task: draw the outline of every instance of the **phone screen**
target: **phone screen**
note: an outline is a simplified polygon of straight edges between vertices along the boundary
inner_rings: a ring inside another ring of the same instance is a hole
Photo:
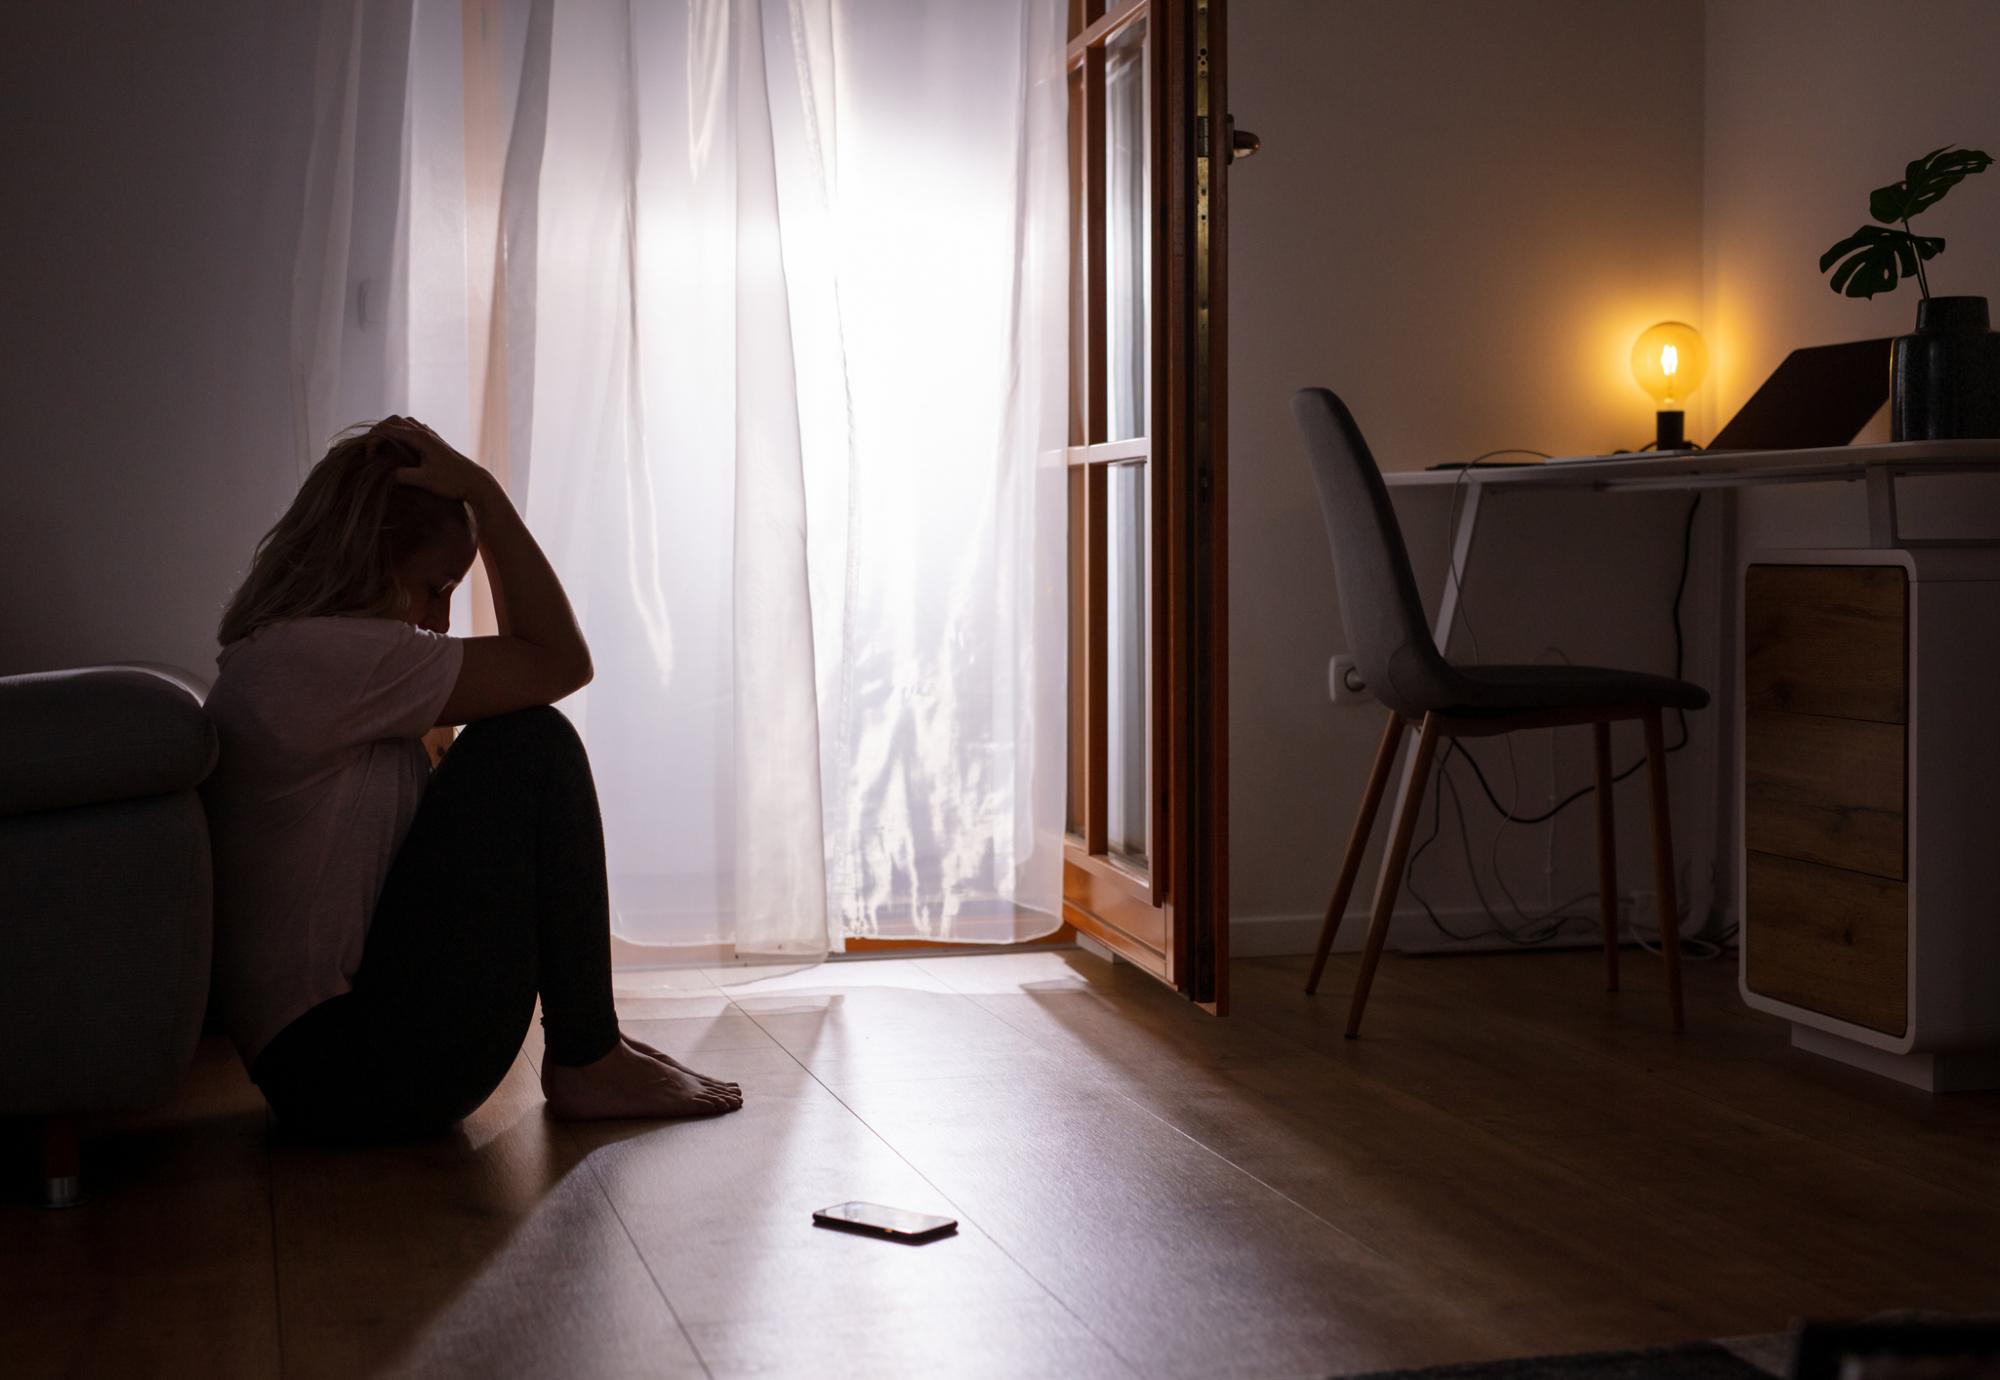
[[[858,1201],[839,1204],[813,1213],[815,1222],[822,1225],[865,1230],[880,1234],[900,1237],[942,1234],[956,1228],[956,1220],[883,1205]]]

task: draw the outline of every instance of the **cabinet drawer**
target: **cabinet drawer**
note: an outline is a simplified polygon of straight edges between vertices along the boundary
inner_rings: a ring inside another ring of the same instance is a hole
[[[1906,657],[1907,572],[1898,566],[1795,566],[1753,565],[1746,571],[1744,598],[1746,708],[1896,723],[1907,722]]]
[[[1749,990],[1763,996],[1892,1035],[1907,1031],[1908,924],[1907,893],[1904,883],[1751,851],[1747,856],[1747,912],[1744,922],[1745,980]]]
[[[1905,727],[1899,724],[1755,711],[1746,714],[1744,748],[1745,845],[1751,850],[1899,880],[1905,879]]]

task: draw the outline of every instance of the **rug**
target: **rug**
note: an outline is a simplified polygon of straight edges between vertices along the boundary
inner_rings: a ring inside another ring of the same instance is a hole
[[[1773,1372],[1742,1358],[1733,1351],[1710,1341],[1625,1351],[1582,1353],[1457,1364],[1417,1369],[1370,1372],[1342,1380],[1770,1380]]]

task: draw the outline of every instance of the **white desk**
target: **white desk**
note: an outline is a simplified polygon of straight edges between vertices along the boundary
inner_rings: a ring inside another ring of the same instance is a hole
[[[1886,1032],[1752,992],[1746,968],[1741,990],[1752,1005],[1793,1019],[1795,1044],[1930,1088],[2000,1083],[2000,932],[1990,912],[2000,892],[2000,868],[1982,842],[1998,811],[1987,783],[2000,773],[1982,715],[2000,630],[2000,505],[1977,503],[1959,514],[1961,535],[1947,542],[1906,536],[1898,526],[1898,480],[1926,476],[2000,473],[2000,440],[1878,444],[1817,450],[1697,453],[1385,475],[1390,488],[1454,496],[1458,520],[1446,537],[1459,580],[1480,583],[1469,570],[1483,502],[1492,493],[1692,491],[1794,484],[1861,483],[1867,500],[1867,542],[1787,543],[1838,550],[1768,551],[1743,558],[1820,567],[1854,564],[1906,568],[1909,582],[1905,663],[1909,706],[1903,766],[1907,853],[1896,855],[1908,898],[1906,1027]],[[1735,743],[1713,763],[1717,825],[1733,809],[1732,857],[1746,860],[1745,814],[1745,699],[1736,683],[1745,653],[1737,640],[1718,633],[1717,707]],[[1448,648],[1460,605],[1458,582],[1447,571],[1434,634],[1441,649]],[[1786,799],[1780,805],[1844,828],[1843,803]],[[1753,943],[1741,865],[1735,891],[1746,962]],[[1734,554],[1725,560],[1731,600],[1741,600]],[[1733,621],[1734,607],[1714,610],[1717,630]],[[1793,913],[1792,927],[1827,928]],[[1993,980],[1967,981],[1966,972],[1993,973]],[[1735,525],[1725,524],[1725,540],[1734,547]],[[1718,828],[1715,841],[1719,856],[1727,836]],[[1921,585],[1926,567],[1940,583]]]
[[[1452,563],[1463,576],[1471,553],[1482,499],[1486,493],[1567,489],[1618,491],[1733,489],[1779,484],[1862,482],[1867,488],[1870,547],[1885,549],[1917,544],[1900,536],[1897,520],[1896,482],[1903,477],[2000,471],[2000,440],[1961,440],[1893,443],[1806,450],[1706,452],[1660,456],[1647,454],[1582,461],[1384,474],[1390,488],[1463,488],[1458,524],[1451,538]],[[1448,646],[1459,596],[1454,581],[1447,580],[1435,634],[1440,649]]]

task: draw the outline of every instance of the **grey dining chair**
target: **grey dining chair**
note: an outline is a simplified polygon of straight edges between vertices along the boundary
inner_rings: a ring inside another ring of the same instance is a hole
[[[1407,725],[1419,727],[1408,782],[1395,813],[1345,1032],[1357,1037],[1439,740],[1494,735],[1518,730],[1587,724],[1593,726],[1601,907],[1607,990],[1617,991],[1616,892],[1610,724],[1635,718],[1643,725],[1650,782],[1655,879],[1672,1029],[1683,1030],[1675,885],[1662,728],[1663,710],[1701,710],[1710,698],[1702,688],[1686,681],[1639,672],[1574,665],[1453,665],[1439,652],[1427,623],[1397,521],[1378,467],[1348,408],[1329,389],[1307,388],[1294,395],[1292,406],[1315,478],[1335,567],[1338,601],[1358,672],[1390,712],[1320,935],[1305,990],[1314,994],[1350,894]]]

